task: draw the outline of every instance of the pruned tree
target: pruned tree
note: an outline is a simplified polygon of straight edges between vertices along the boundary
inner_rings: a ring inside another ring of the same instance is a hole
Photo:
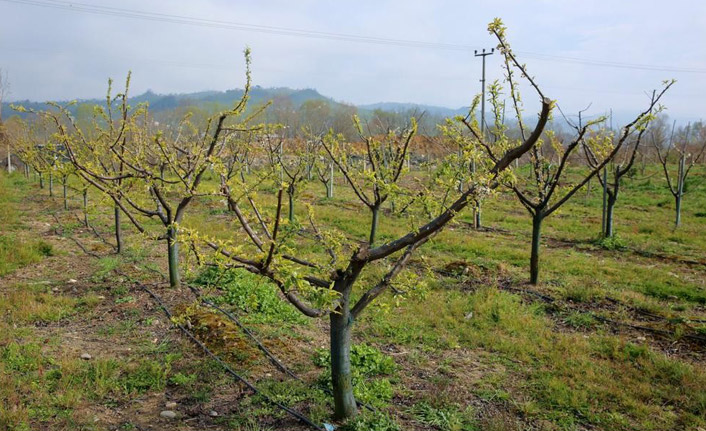
[[[320,143],[336,167],[341,173],[359,200],[371,211],[371,226],[370,235],[368,240],[371,245],[375,243],[378,231],[380,212],[383,204],[393,195],[399,193],[398,183],[401,177],[407,170],[406,162],[412,138],[417,130],[416,118],[412,117],[408,125],[401,129],[387,129],[385,134],[381,136],[374,136],[363,129],[362,121],[355,115],[353,120],[359,135],[365,146],[365,150],[363,156],[370,168],[357,166],[350,161],[351,149],[341,141],[342,136],[330,132],[321,139]]]
[[[51,179],[55,153],[54,148],[55,144],[48,129],[47,122],[42,119],[29,122],[18,118],[15,122],[15,127],[7,134],[11,144],[11,149],[23,162],[27,166],[31,166],[32,170],[38,174],[40,188],[44,188],[44,175],[47,174]]]
[[[295,219],[295,197],[299,191],[299,187],[307,178],[310,161],[312,156],[306,143],[296,138],[286,140],[281,134],[275,133],[268,133],[263,136],[262,145],[268,155],[269,164],[272,169],[279,172],[280,179],[286,184],[286,192],[288,199],[288,216],[290,223],[294,223]]]
[[[575,133],[569,140],[561,139],[554,131],[546,131],[542,137],[537,136],[538,142],[528,151],[530,172],[526,175],[518,175],[507,179],[505,184],[515,195],[532,217],[532,230],[530,268],[530,283],[534,284],[538,283],[541,229],[543,221],[563,205],[610,161],[636,131],[641,138],[644,130],[653,118],[655,109],[660,109],[657,103],[674,82],[667,81],[660,92],[654,92],[646,109],[637,115],[636,119],[624,126],[615,143],[610,135],[597,134],[588,139],[589,131],[602,122],[602,118],[577,125],[567,121]],[[484,151],[489,160],[497,160],[499,152],[514,140],[506,135],[506,129],[499,118],[499,113],[505,110],[505,102],[500,96],[500,89],[496,82],[489,89],[491,107],[495,117],[495,125],[489,129],[489,138],[481,135],[477,121],[464,119],[464,124],[476,141],[476,146]],[[513,111],[517,120],[521,140],[526,140],[530,133],[522,115],[523,108],[515,75],[515,69],[519,71],[521,77],[525,77],[537,93],[543,98],[542,92],[523,66],[519,64],[504,38],[503,29],[497,29],[495,33],[499,40],[498,50],[502,53],[504,58],[503,67]],[[588,145],[596,158],[590,170],[573,184],[566,184],[565,174],[572,154],[582,145]],[[538,130],[541,134],[543,127]]]
[[[606,194],[602,231],[601,233],[604,238],[608,238],[613,237],[614,233],[613,225],[614,217],[614,210],[618,197],[622,180],[630,172],[634,165],[643,137],[647,130],[647,127],[641,126],[637,128],[637,133],[629,139],[629,143],[622,145],[622,151],[619,149],[617,153],[610,159],[608,164],[603,164],[603,169],[604,175],[597,174],[598,181]],[[593,170],[600,169],[601,160],[599,156],[591,145],[582,145],[588,166]],[[656,113],[652,113],[653,118]]]
[[[314,208],[310,207],[309,228],[305,233],[282,217],[285,187],[280,184],[273,204],[260,196],[258,205],[253,205],[258,195],[251,184],[246,187],[221,173],[222,191],[239,227],[229,240],[216,240],[195,229],[189,232],[191,240],[206,244],[215,252],[210,261],[222,266],[248,271],[270,280],[297,310],[309,317],[329,317],[331,367],[335,415],[339,419],[351,418],[357,410],[352,381],[350,351],[353,326],[366,308],[378,298],[401,282],[400,275],[414,253],[443,229],[463,209],[503,183],[508,167],[537,143],[551,110],[552,102],[539,93],[542,107],[536,129],[524,140],[505,147],[505,151],[483,166],[461,194],[457,192],[453,181],[435,181],[428,185],[417,183],[422,198],[415,200],[415,209],[407,212],[408,231],[380,244],[376,235],[380,205],[393,193],[405,176],[404,160],[415,132],[414,121],[402,133],[388,134],[379,139],[363,135],[359,120],[356,126],[366,144],[365,154],[370,164],[370,170],[365,171],[361,165],[347,163],[345,148],[334,133],[327,134],[322,143],[328,155],[342,172],[358,201],[373,213],[367,228],[367,238],[356,238],[340,233],[333,226],[323,227],[316,221]],[[498,38],[503,27],[497,19],[489,28]],[[368,287],[359,291],[356,286],[364,282]]]
[[[317,139],[316,143],[319,143],[317,150],[313,154],[314,156],[312,165],[313,167],[312,171],[314,172],[317,180],[324,186],[326,193],[326,198],[330,199],[333,198],[334,192],[334,164],[320,143],[324,139],[322,137]],[[342,136],[337,137],[342,140]]]
[[[657,139],[653,130],[651,137],[670,192],[675,199],[675,229],[681,225],[681,216],[682,200],[686,190],[686,180],[693,167],[705,158],[706,148],[706,130],[700,122],[695,125],[690,124],[678,133],[676,138],[674,137],[676,121],[665,146],[663,141]],[[671,172],[670,165],[675,157],[677,166],[676,176]],[[675,144],[675,140],[681,142]]]
[[[57,138],[64,147],[69,159],[76,169],[76,173],[97,189],[109,196],[137,230],[149,238],[166,241],[170,286],[176,286],[180,284],[179,270],[178,231],[188,206],[196,197],[214,194],[219,188],[205,189],[203,182],[205,175],[213,169],[221,169],[220,157],[225,147],[225,136],[231,133],[247,131],[253,118],[262,111],[258,110],[246,115],[246,110],[250,87],[250,52],[246,48],[246,82],[244,94],[234,107],[220,113],[201,124],[191,123],[188,113],[175,129],[165,133],[157,129],[144,104],[132,109],[128,104],[129,75],[124,93],[116,96],[120,102],[120,120],[117,133],[112,133],[113,126],[110,110],[98,110],[99,116],[108,120],[105,124],[95,123],[101,129],[94,140],[80,128],[66,107],[55,105],[57,111],[46,111],[39,113],[54,123]],[[158,219],[164,230],[154,233],[143,219]]]

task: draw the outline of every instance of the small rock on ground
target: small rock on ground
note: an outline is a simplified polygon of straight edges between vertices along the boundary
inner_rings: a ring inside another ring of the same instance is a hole
[[[169,410],[165,410],[160,413],[160,415],[161,417],[169,419],[173,419],[177,416],[176,412]]]

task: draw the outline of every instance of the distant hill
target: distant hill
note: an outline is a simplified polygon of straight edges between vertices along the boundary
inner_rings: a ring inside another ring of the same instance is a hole
[[[243,95],[243,89],[234,89],[223,91],[207,91],[191,93],[183,93],[162,95],[149,90],[144,93],[130,98],[130,103],[134,105],[139,103],[148,102],[151,112],[158,112],[173,109],[180,106],[191,105],[201,106],[211,104],[230,106],[234,105]],[[255,86],[250,91],[250,104],[254,106],[263,104],[270,100],[285,99],[289,100],[294,107],[298,107],[305,102],[311,100],[324,100],[332,104],[339,104],[332,99],[324,96],[313,89],[292,89],[284,87],[266,88]],[[7,118],[16,113],[10,108],[10,104],[19,105],[38,110],[46,109],[47,105],[43,102],[24,100],[10,103],[3,103],[3,112]],[[79,104],[105,104],[105,99],[78,99]],[[60,101],[59,103],[68,103],[68,101]]]
[[[158,112],[173,109],[180,106],[191,105],[201,106],[212,105],[232,106],[241,98],[243,93],[242,88],[223,91],[206,91],[190,93],[160,94],[155,93],[150,90],[144,93],[130,98],[130,103],[134,105],[139,103],[148,102],[151,112]],[[293,89],[285,87],[264,88],[259,86],[254,86],[250,93],[250,106],[260,105],[268,101],[287,100],[296,108],[311,100],[322,100],[334,105],[343,104],[332,98],[322,95],[316,89]],[[387,102],[357,106],[360,113],[364,115],[378,109],[389,112],[402,113],[407,113],[411,111],[426,112],[431,116],[440,117],[447,117],[466,113],[466,108],[453,109],[445,107],[410,103]],[[24,100],[11,103],[39,110],[46,108],[46,104],[42,102]],[[101,104],[105,103],[104,99],[78,99],[79,104]],[[7,116],[16,115],[10,107],[10,103],[3,103],[3,113]],[[68,103],[68,101],[60,101],[60,103]]]
[[[149,91],[132,99],[133,103],[138,102],[148,102],[152,110],[172,109],[180,105],[188,104],[216,103],[228,106],[235,104],[243,95],[243,89],[235,89],[223,91],[209,91],[192,93],[161,95]],[[323,96],[313,89],[305,89],[297,90],[283,87],[275,88],[265,88],[255,85],[250,92],[250,104],[259,105],[268,101],[283,98],[289,99],[294,106],[298,106],[309,100],[325,100],[331,103],[337,103],[331,99]]]
[[[181,106],[197,106],[209,108],[212,112],[216,109],[222,109],[236,103],[242,95],[243,89],[233,89],[224,91],[206,91],[190,93],[158,94],[149,90],[144,93],[130,98],[130,103],[134,105],[143,102],[149,103],[150,111],[155,113],[172,109]],[[251,90],[250,97],[250,106],[256,106],[270,101],[287,100],[295,109],[310,100],[323,100],[334,106],[344,104],[321,94],[316,89],[293,89],[285,87],[266,88],[255,85]],[[440,118],[466,114],[468,107],[452,108],[430,105],[411,103],[390,102],[370,103],[356,106],[360,115],[366,117],[376,110],[405,114],[415,111],[419,113],[426,112],[428,117]],[[637,110],[633,112],[627,111],[614,111],[613,125],[617,127],[621,126],[634,119]],[[25,100],[11,103],[39,110],[47,108],[46,103]],[[4,102],[2,107],[3,117],[7,118],[13,115],[17,115],[10,107],[10,103]],[[78,100],[79,104],[103,104],[105,99],[90,99]],[[678,122],[696,121],[700,118],[688,118],[676,118]],[[585,118],[594,118],[604,113],[593,112],[592,115],[585,115]],[[571,113],[566,114],[573,119]]]
[[[458,115],[466,114],[469,108],[465,107],[456,109],[438,106],[410,103],[388,102],[382,102],[373,104],[357,105],[359,109],[372,111],[377,109],[390,112],[396,112],[400,113],[412,111],[425,112],[435,116],[446,117],[452,117]]]

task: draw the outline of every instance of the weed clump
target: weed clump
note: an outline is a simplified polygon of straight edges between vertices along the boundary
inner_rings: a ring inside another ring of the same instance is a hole
[[[222,269],[215,267],[206,267],[194,280],[195,284],[206,287],[215,287],[220,291],[220,295],[215,295],[210,298],[215,304],[228,304],[248,314],[250,320],[259,323],[270,323],[279,322],[302,323],[305,319],[297,310],[281,299],[278,288],[273,284],[265,281],[261,278],[242,270],[234,269]]]
[[[374,347],[363,344],[351,346],[351,365],[353,376],[354,393],[357,399],[377,407],[385,407],[394,395],[394,388],[389,378],[384,376],[392,376],[398,368],[392,358],[384,354]],[[326,369],[319,378],[320,382],[327,387],[331,387],[330,356],[330,351],[320,349],[314,356],[314,364]]]

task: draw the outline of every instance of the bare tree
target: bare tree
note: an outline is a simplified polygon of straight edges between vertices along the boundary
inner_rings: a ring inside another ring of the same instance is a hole
[[[534,284],[538,283],[539,265],[539,254],[542,222],[565,203],[610,161],[611,161],[631,135],[637,130],[640,138],[651,119],[660,99],[674,82],[668,81],[659,93],[653,92],[648,108],[623,128],[617,141],[613,146],[613,139],[602,139],[600,134],[588,142],[585,138],[592,127],[603,121],[602,117],[584,124],[575,125],[567,120],[575,133],[566,143],[553,131],[546,132],[542,140],[538,135],[539,144],[533,146],[528,153],[530,158],[530,172],[528,176],[522,175],[507,178],[505,183],[513,192],[532,217],[532,231],[530,269],[530,283]],[[498,159],[498,150],[502,150],[512,140],[506,134],[506,128],[498,113],[505,111],[505,101],[500,97],[501,89],[497,82],[490,86],[489,91],[492,110],[495,115],[495,125],[489,131],[489,138],[481,135],[476,118],[471,118],[471,113],[462,120],[475,140],[470,149],[480,148],[491,161]],[[505,79],[509,88],[509,94],[519,129],[521,140],[526,140],[529,132],[522,116],[522,104],[515,75],[515,69],[519,70],[521,77],[525,77],[540,96],[544,97],[535,81],[519,63],[505,41],[501,29],[495,32],[500,41],[498,49],[504,56],[504,65]],[[587,145],[595,148],[594,153],[600,149],[602,157],[595,157],[591,170],[577,182],[572,185],[560,187],[571,156],[580,145]],[[544,124],[539,128],[535,127],[535,131],[542,132]]]
[[[144,104],[132,109],[127,103],[128,76],[125,92],[117,96],[121,100],[119,130],[112,134],[113,122],[109,120],[95,140],[82,131],[66,107],[54,104],[56,111],[44,111],[39,114],[53,122],[57,136],[77,174],[97,189],[109,196],[138,231],[150,238],[166,241],[170,286],[177,286],[180,282],[179,272],[178,229],[187,208],[196,197],[212,194],[201,189],[204,176],[210,169],[221,169],[220,157],[225,147],[225,136],[230,133],[247,132],[252,119],[261,113],[260,109],[245,116],[251,80],[250,73],[250,53],[246,48],[246,84],[244,94],[234,107],[208,119],[205,124],[193,124],[188,113],[175,130],[166,134],[157,129]],[[143,218],[159,220],[165,230],[156,234],[143,222]],[[110,109],[102,114],[110,120]]]
[[[612,177],[597,175],[599,182],[606,194],[606,203],[602,236],[606,238],[611,238],[614,234],[613,225],[615,205],[617,201],[622,179],[626,175],[630,172],[634,165],[643,136],[648,128],[642,127],[634,138],[620,151],[611,159],[608,165],[604,165],[604,172],[610,171]],[[584,151],[588,165],[594,170],[600,165],[600,158],[590,145],[583,145]],[[606,169],[609,165],[610,169]]]
[[[365,133],[360,119],[355,115],[354,120],[358,133],[365,145],[365,152],[364,157],[370,165],[370,172],[351,163],[349,146],[343,145],[339,138],[333,133],[327,134],[320,142],[325,151],[341,173],[359,200],[368,207],[371,213],[371,227],[369,241],[371,245],[375,242],[378,230],[380,210],[384,202],[392,195],[399,192],[397,184],[405,168],[405,164],[412,138],[416,132],[416,120],[413,116],[408,126],[401,130],[389,130],[380,138]]]
[[[213,250],[220,265],[248,271],[271,280],[294,307],[309,317],[329,317],[331,366],[336,418],[348,418],[356,414],[357,408],[352,385],[350,354],[352,327],[361,314],[376,298],[395,287],[396,278],[409,262],[412,255],[446,226],[463,209],[502,184],[502,179],[513,162],[527,152],[537,143],[551,111],[552,102],[538,91],[542,108],[536,128],[523,141],[505,147],[505,151],[483,166],[485,174],[476,176],[463,193],[457,194],[454,181],[438,182],[433,178],[429,186],[419,185],[422,199],[418,199],[413,217],[407,217],[411,227],[406,233],[378,245],[376,237],[379,207],[394,191],[404,176],[404,160],[415,132],[414,121],[404,132],[387,135],[380,140],[363,134],[359,121],[357,126],[366,144],[366,157],[371,166],[366,172],[361,165],[347,163],[345,149],[332,132],[327,135],[323,143],[325,149],[352,189],[358,201],[374,213],[368,227],[368,239],[352,238],[337,232],[335,228],[323,229],[315,220],[312,207],[309,220],[310,230],[305,234],[282,219],[284,187],[279,188],[274,206],[265,211],[262,203],[254,205],[256,195],[252,187],[240,188],[239,183],[222,176],[222,192],[240,227],[231,240],[223,241],[205,238],[198,232],[193,232],[194,237],[200,238]],[[381,270],[384,275],[357,296],[353,290],[362,276],[368,279]],[[495,35],[504,41],[502,24],[498,19],[490,27]],[[364,271],[373,265],[377,270],[363,276]],[[313,255],[305,251],[313,248],[322,252]]]
[[[272,169],[279,170],[280,177],[286,184],[286,191],[288,198],[289,207],[288,216],[290,223],[294,223],[295,219],[294,205],[296,194],[298,193],[300,184],[306,180],[312,154],[309,147],[306,142],[296,138],[286,140],[281,134],[266,134],[261,141],[269,157],[269,162]]]
[[[687,178],[693,166],[703,159],[706,151],[706,134],[703,126],[699,123],[693,126],[690,124],[678,133],[676,139],[681,142],[676,144],[674,135],[676,122],[674,122],[666,147],[655,136],[654,131],[651,136],[659,160],[662,166],[669,190],[675,199],[675,229],[681,225],[681,216],[682,200],[686,191],[685,187]],[[669,165],[676,156],[677,169],[676,178],[670,171]]]

